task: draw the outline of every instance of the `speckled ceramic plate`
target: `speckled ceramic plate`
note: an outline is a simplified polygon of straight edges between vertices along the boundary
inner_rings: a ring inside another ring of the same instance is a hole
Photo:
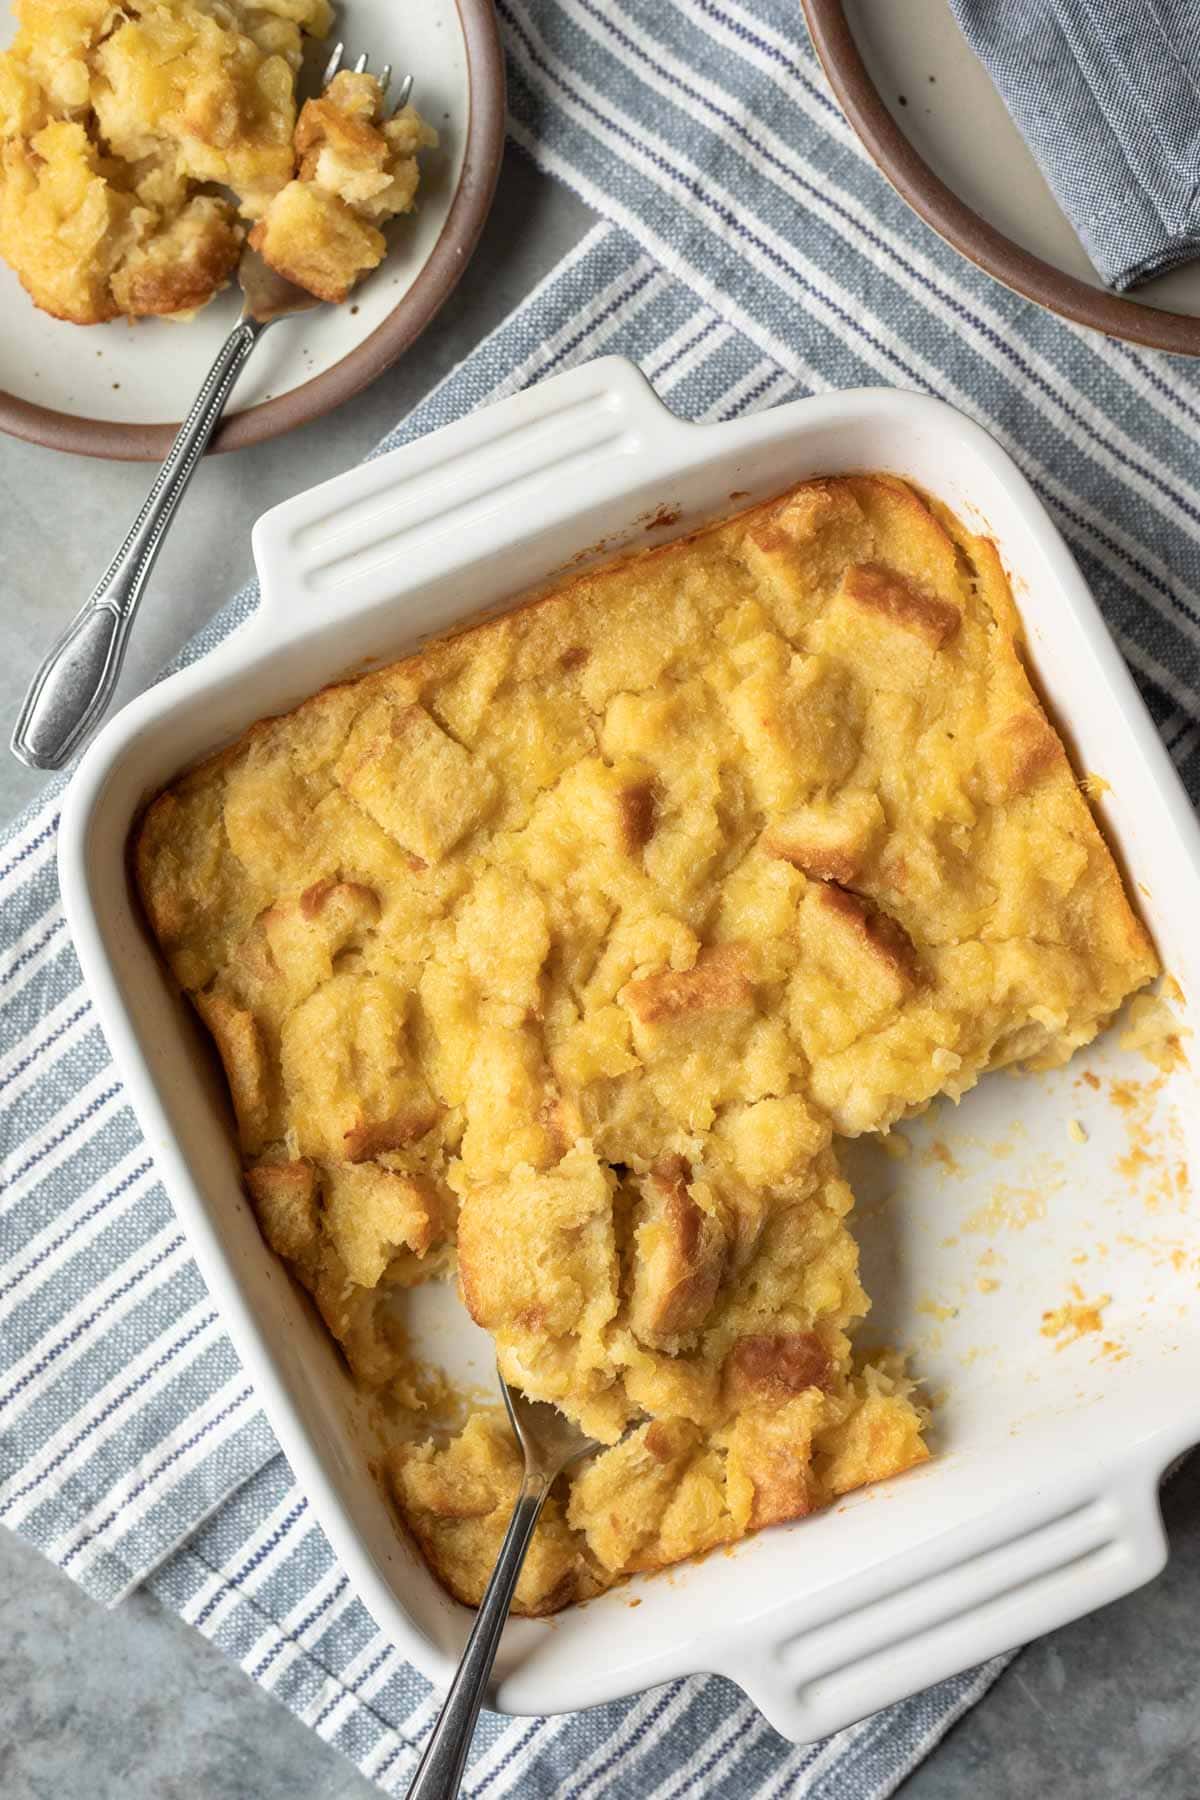
[[[440,134],[439,149],[425,157],[419,211],[389,227],[391,253],[345,306],[320,308],[271,330],[243,375],[213,447],[225,451],[261,442],[329,411],[368,384],[414,340],[447,298],[465,268],[490,206],[503,150],[505,76],[491,0],[406,0],[348,0],[339,7],[333,35],[344,37],[351,55],[367,49],[376,68],[386,61],[415,77],[415,103]],[[160,460],[239,310],[237,291],[226,292],[187,325],[152,319],[83,328],[53,319],[35,309],[11,271],[0,263],[0,430],[56,448],[111,458]],[[4,17],[2,31],[11,35],[12,18]]]
[[[987,74],[966,43],[945,0],[801,0],[813,41],[839,100],[863,144],[904,199],[942,238],[1006,285],[1051,310],[1112,336],[1178,353],[1200,356],[1200,260],[1120,297],[1104,287]]]

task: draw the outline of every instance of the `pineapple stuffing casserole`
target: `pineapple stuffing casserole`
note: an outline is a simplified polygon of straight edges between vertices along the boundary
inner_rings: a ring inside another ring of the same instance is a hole
[[[479,1601],[519,1483],[518,1456],[500,1413],[482,1406],[438,1430],[404,1333],[406,1292],[452,1272],[511,1383],[560,1407],[605,1447],[557,1484],[520,1581],[516,1609],[538,1615],[815,1508],[924,1460],[923,1410],[896,1355],[856,1351],[851,1333],[867,1311],[835,1139],[878,1132],[999,1067],[1049,1068],[1071,1057],[1158,965],[1020,655],[1020,622],[995,548],[895,478],[866,476],[809,482],[730,521],[571,580],[531,604],[307,701],[181,778],[150,805],[135,839],[137,881],[154,934],[220,1050],[233,1100],[248,1191],[266,1240],[309,1291],[356,1377],[392,1407],[388,1479],[399,1515],[437,1577],[463,1602]]]
[[[338,302],[387,252],[382,223],[415,207],[419,151],[436,143],[436,135],[410,106],[386,120],[378,81],[347,69],[297,113],[296,86],[305,35],[323,36],[333,19],[327,0],[14,0],[19,29],[11,48],[0,57],[0,251],[39,309],[80,325],[148,315],[189,316],[225,286],[236,268],[245,235],[277,271],[325,301]]]

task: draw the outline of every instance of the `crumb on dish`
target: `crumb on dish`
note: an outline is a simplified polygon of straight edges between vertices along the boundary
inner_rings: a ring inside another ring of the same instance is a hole
[[[1092,1300],[1087,1299],[1078,1284],[1073,1282],[1070,1291],[1071,1297],[1059,1307],[1043,1312],[1041,1335],[1057,1340],[1056,1349],[1062,1350],[1089,1333],[1097,1333],[1103,1329],[1104,1313],[1112,1300],[1111,1294],[1103,1294]]]
[[[923,1460],[925,1413],[899,1360],[856,1350],[853,1331],[867,1310],[836,1139],[894,1129],[943,1094],[957,1099],[990,1069],[1061,1065],[1157,970],[1152,948],[1021,661],[1018,619],[995,548],[891,476],[812,480],[731,520],[568,581],[546,597],[268,719],[155,799],[136,836],[136,878],[154,935],[214,1037],[228,1074],[249,1190],[265,1237],[310,1291],[360,1382],[388,1394],[407,1287],[454,1264],[469,1313],[492,1334],[506,1379],[565,1410],[604,1447],[558,1486],[517,1593],[517,1610],[540,1614],[816,1508]],[[387,1458],[398,1511],[438,1578],[463,1601],[477,1601],[497,1553],[519,1474],[507,1428],[479,1407],[456,1434],[409,1430]]]

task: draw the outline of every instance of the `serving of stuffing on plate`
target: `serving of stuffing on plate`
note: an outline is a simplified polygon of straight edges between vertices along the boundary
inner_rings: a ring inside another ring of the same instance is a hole
[[[385,121],[379,84],[370,74],[345,71],[297,112],[296,86],[305,36],[323,37],[333,18],[327,0],[14,0],[19,32],[0,60],[0,251],[38,307],[60,319],[90,325],[123,316],[190,316],[225,286],[236,267],[248,226],[263,257],[290,279],[326,300],[339,301],[386,253],[381,223],[415,206],[419,151],[436,144],[436,135],[410,106]]]

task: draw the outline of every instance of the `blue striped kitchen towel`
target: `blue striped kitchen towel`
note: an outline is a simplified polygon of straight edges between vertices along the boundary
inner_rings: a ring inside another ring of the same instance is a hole
[[[881,381],[943,395],[988,426],[1017,457],[1074,547],[1193,795],[1200,795],[1200,500],[1193,445],[1200,414],[1200,369],[1084,334],[996,287],[921,228],[861,154],[826,89],[788,3],[660,9],[650,0],[503,0],[516,139],[611,218],[379,448],[403,442],[574,362],[611,350],[635,357],[671,407],[694,419],[718,419],[817,390]],[[0,846],[0,1516],[106,1601],[144,1582],[389,1791],[402,1793],[435,1710],[428,1687],[380,1636],[350,1590],[262,1420],[149,1164],[81,985],[58,905],[54,876],[55,788]],[[565,1720],[484,1719],[467,1780],[467,1795],[643,1800],[885,1796],[997,1672],[993,1663],[814,1747],[786,1745],[728,1683],[698,1678]],[[226,608],[187,653],[201,656],[256,604],[252,586]]]

